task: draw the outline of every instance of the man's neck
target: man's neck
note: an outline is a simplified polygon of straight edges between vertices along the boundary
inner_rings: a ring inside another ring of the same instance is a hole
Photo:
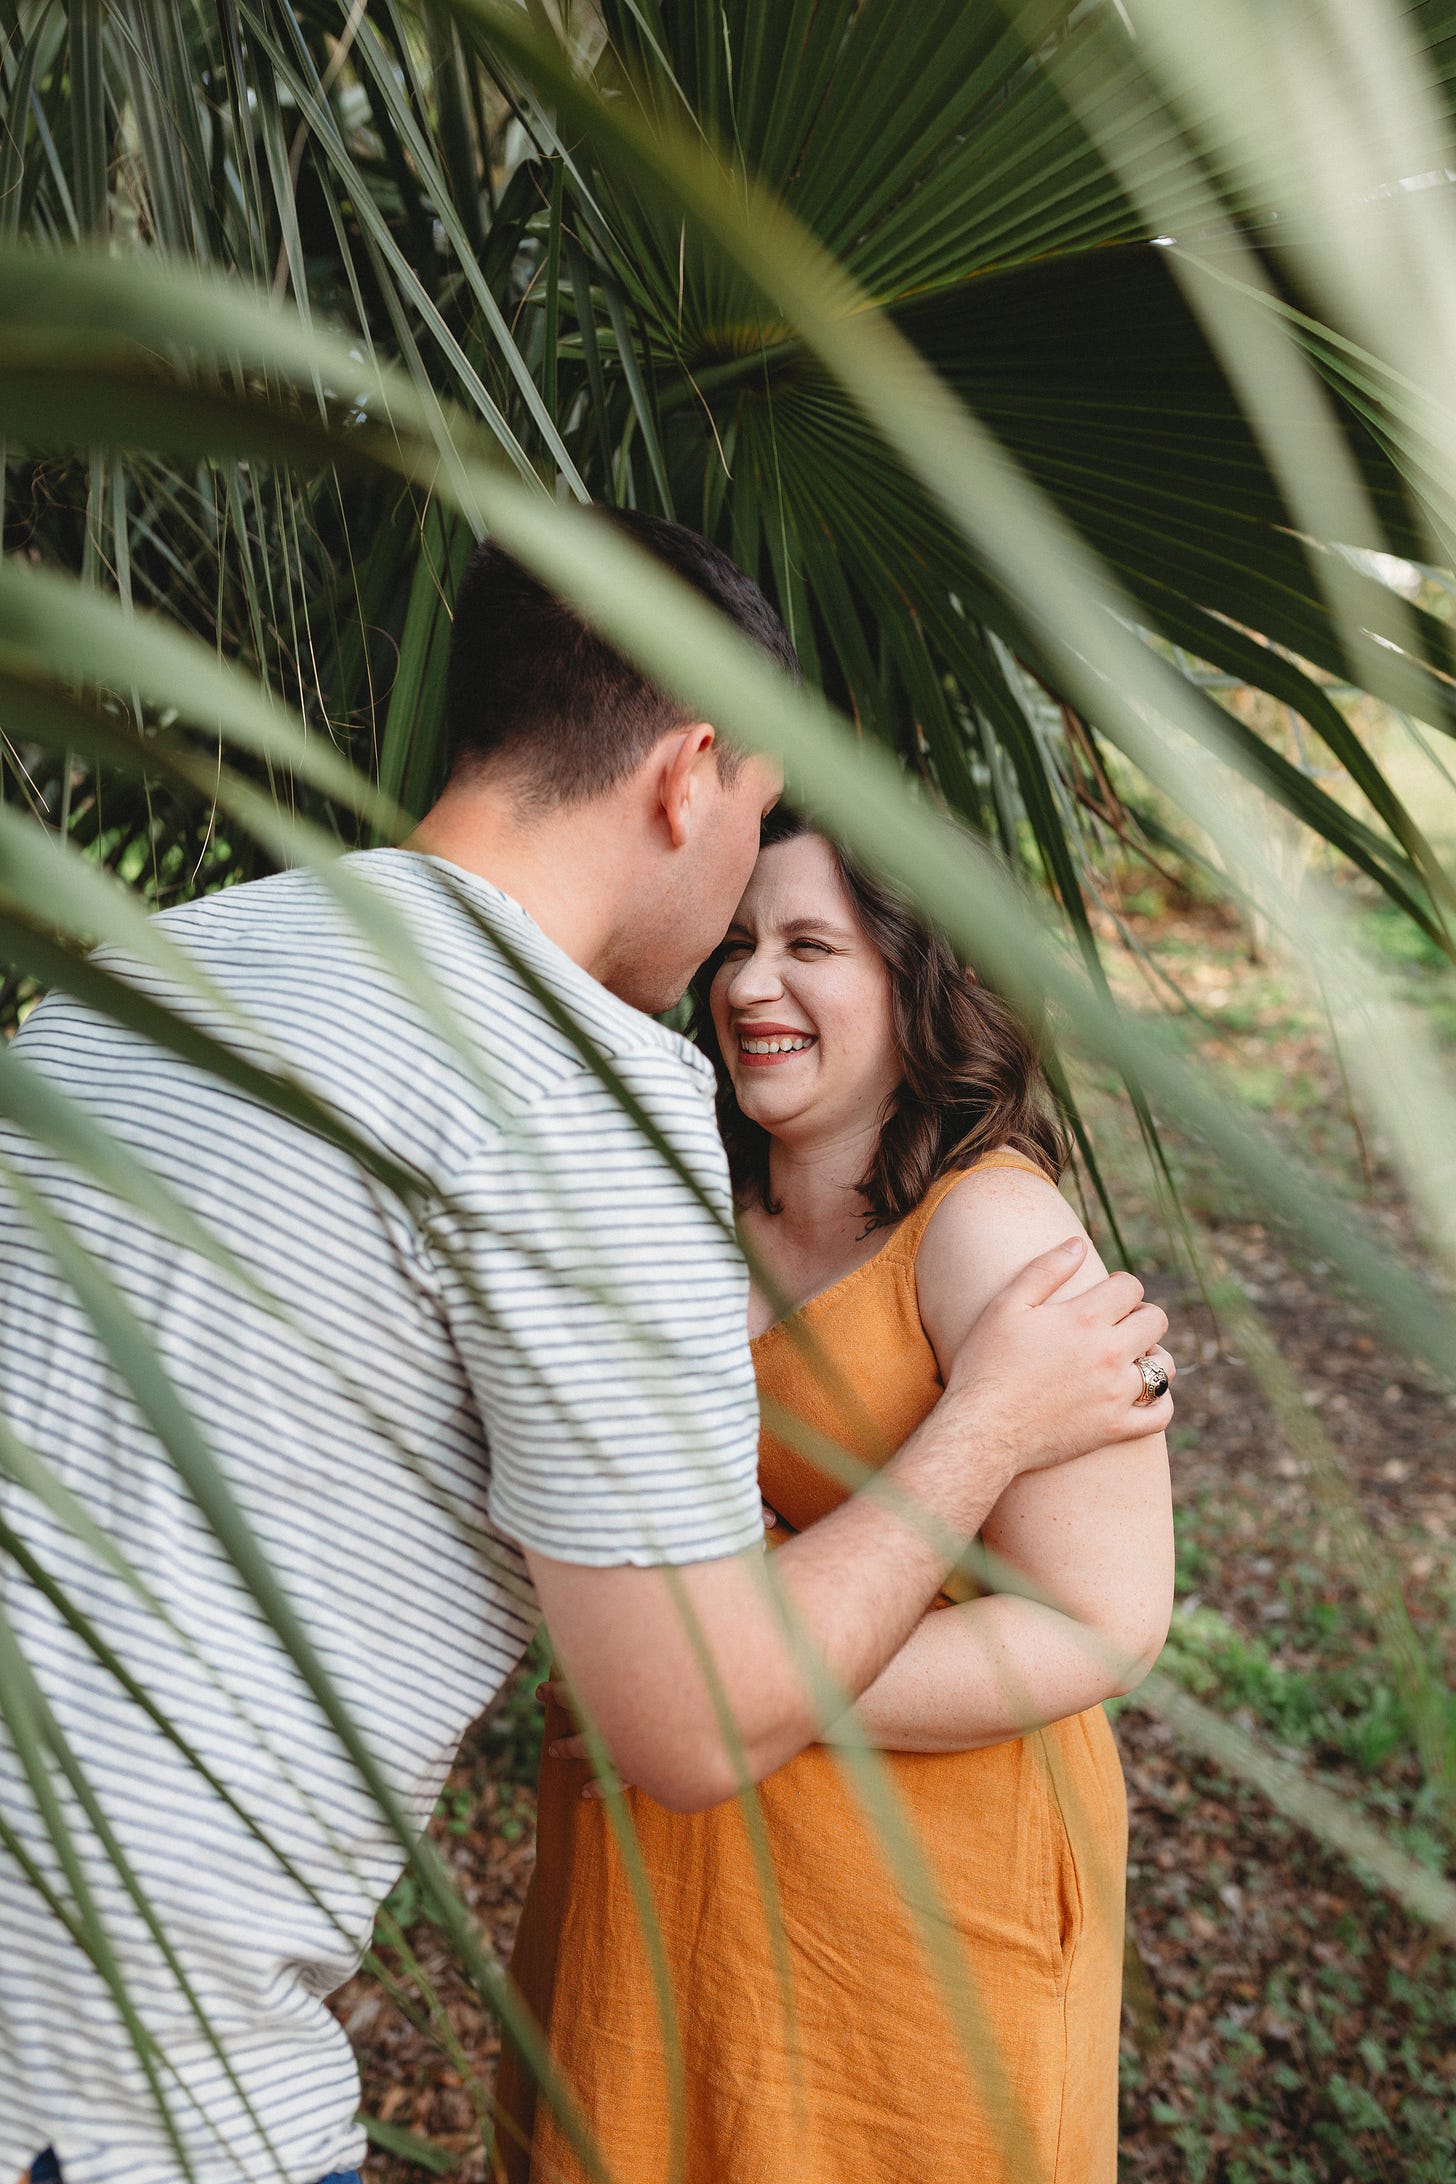
[[[613,855],[613,831],[595,805],[572,806],[525,818],[512,798],[484,787],[448,788],[403,844],[403,849],[440,858],[491,882],[518,903],[549,938],[590,975],[605,981],[618,951],[620,916],[614,884],[623,866],[619,847]]]

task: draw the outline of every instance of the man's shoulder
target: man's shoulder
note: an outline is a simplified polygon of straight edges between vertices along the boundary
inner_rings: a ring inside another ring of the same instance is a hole
[[[492,883],[439,859],[393,848],[346,853],[326,868],[296,868],[237,885],[159,914],[163,929],[265,1023],[287,1019],[291,1041],[333,1044],[344,1026],[359,1063],[382,1060],[411,1069],[420,1094],[427,1079],[468,1080],[484,1070],[497,1116],[582,1094],[605,1077],[619,1078],[656,1113],[711,1107],[714,1074],[704,1055],[680,1034],[610,993],[551,942],[519,904]]]
[[[517,989],[517,1002],[531,1031],[535,1075],[529,1088],[523,1081],[518,1112],[531,1114],[545,1127],[558,1117],[569,1131],[588,1126],[641,1139],[634,1107],[671,1137],[686,1130],[696,1137],[707,1127],[716,1141],[715,1080],[711,1065],[697,1047],[673,1029],[602,992],[576,988],[542,996],[536,987]]]
[[[383,890],[421,911],[468,953],[471,981],[468,1003],[471,1014],[490,1022],[507,1010],[525,1020],[536,1032],[543,1061],[549,1053],[556,1065],[547,1075],[553,1088],[574,1087],[600,1075],[601,1066],[656,1080],[665,1090],[677,1084],[697,1095],[713,1088],[713,1071],[705,1056],[680,1033],[613,994],[552,942],[517,901],[491,882],[442,860],[404,851],[380,851],[347,860]]]
[[[317,874],[307,868],[291,868],[249,879],[232,881],[208,893],[158,910],[154,922],[171,936],[181,938],[194,931],[205,932],[226,926],[251,923],[262,928],[275,921],[281,923],[317,899],[322,908],[327,897]]]

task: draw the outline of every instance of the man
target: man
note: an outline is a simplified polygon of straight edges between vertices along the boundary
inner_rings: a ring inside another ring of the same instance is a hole
[[[649,1013],[668,1008],[728,924],[780,780],[652,687],[510,561],[487,548],[470,565],[455,609],[448,786],[409,844],[344,859],[345,905],[315,873],[292,871],[166,914],[158,925],[230,1005],[188,997],[185,1010],[249,1060],[292,1072],[372,1149],[363,1163],[303,1123],[60,996],[33,1012],[17,1050],[92,1114],[207,1225],[223,1256],[196,1251],[12,1132],[0,1144],[17,1185],[0,1213],[0,1383],[7,1426],[108,1536],[110,1559],[43,1501],[3,1481],[0,1639],[19,1668],[0,1739],[0,2177],[43,2157],[70,2184],[312,2184],[360,2158],[355,2064],[323,1998],[352,1971],[403,1858],[396,1835],[177,1469],[186,1434],[126,1343],[143,1331],[216,1462],[239,1519],[259,1546],[395,1800],[423,1828],[464,1728],[503,1684],[543,1608],[576,1691],[624,1773],[664,1802],[692,1809],[729,1795],[736,1777],[716,1709],[725,1700],[755,1776],[814,1739],[815,1711],[761,1583],[755,1396],[708,1066]],[[858,1693],[897,1649],[947,1575],[949,1539],[969,1537],[1016,1472],[1167,1424],[1134,1365],[1167,1325],[1127,1276],[1058,1304],[1079,1250],[1031,1267],[978,1324],[935,1414],[891,1467],[932,1525],[854,1501],[775,1558],[783,1596],[838,1685]],[[789,639],[756,588],[706,541],[663,521],[614,518],[791,670]],[[72,1237],[113,1287],[82,1302],[62,1272]],[[689,1174],[649,1150],[597,1067],[624,1088]],[[112,958],[115,973],[176,1001],[161,971]],[[46,1593],[50,1578],[84,1613],[94,1646]],[[50,1741],[49,1775],[38,1774],[20,1715]]]

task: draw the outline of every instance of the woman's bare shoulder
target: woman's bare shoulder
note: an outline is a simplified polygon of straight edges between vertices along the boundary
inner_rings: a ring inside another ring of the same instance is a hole
[[[1052,1179],[1019,1166],[983,1166],[966,1172],[942,1197],[926,1227],[918,1258],[932,1264],[937,1258],[963,1256],[967,1251],[1013,1260],[1005,1278],[1021,1264],[1070,1235],[1085,1233],[1075,1209]]]
[[[991,1298],[1031,1260],[1070,1236],[1086,1233],[1076,1211],[1052,1180],[1019,1167],[989,1166],[967,1172],[943,1197],[927,1225],[916,1259],[916,1281],[921,1319],[939,1355],[953,1354]],[[1068,1295],[1098,1279],[1103,1270],[1095,1252],[1091,1251],[1066,1285]]]

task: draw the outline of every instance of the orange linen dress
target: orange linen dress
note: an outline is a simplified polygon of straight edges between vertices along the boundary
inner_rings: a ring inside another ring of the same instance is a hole
[[[909,1864],[896,1864],[835,1752],[814,1745],[741,1798],[696,1815],[670,1812],[636,1789],[625,1794],[658,1937],[646,1942],[633,1877],[604,1802],[582,1800],[585,1764],[543,1759],[537,1859],[511,1969],[594,2136],[612,2184],[907,2184],[908,2178],[961,2177],[979,2184],[1114,2184],[1126,1815],[1122,1770],[1100,1707],[996,1747],[946,1755],[879,1754]],[[767,1422],[778,1407],[878,1464],[929,1414],[943,1386],[917,1307],[915,1251],[952,1177],[943,1178],[873,1258],[758,1338],[753,1349]],[[494,2174],[501,2184],[581,2184],[588,2173],[508,2042],[502,2060]],[[797,1530],[824,1516],[845,1492],[764,1425],[759,1465],[763,1497]],[[545,1725],[547,1742],[573,1726],[553,1709]]]

